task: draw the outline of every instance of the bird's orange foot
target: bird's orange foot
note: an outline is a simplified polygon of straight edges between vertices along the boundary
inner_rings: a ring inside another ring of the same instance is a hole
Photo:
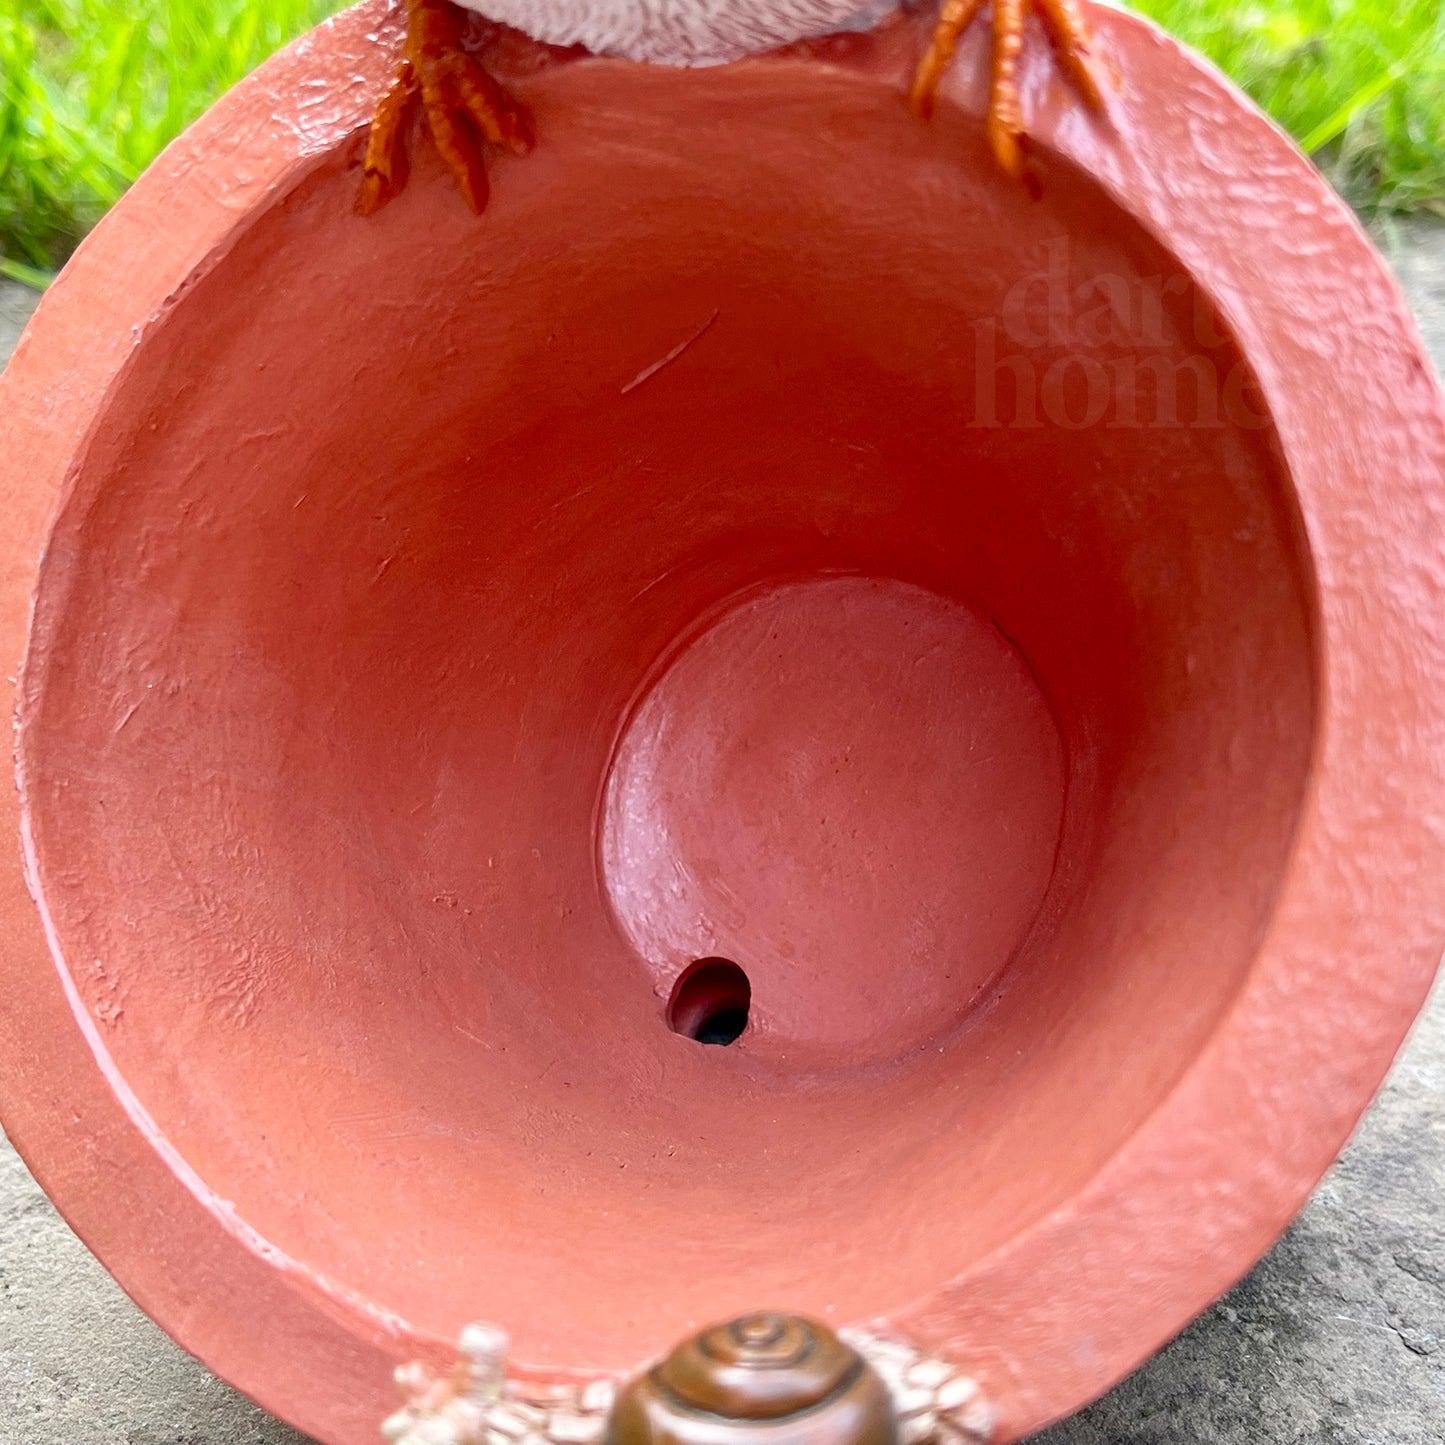
[[[461,10],[449,0],[407,0],[407,27],[404,55],[395,78],[376,110],[365,155],[363,179],[356,206],[362,215],[373,214],[404,188],[408,173],[407,150],[411,119],[419,104],[437,150],[455,176],[469,207],[479,215],[487,204],[489,188],[485,162],[485,146],[501,147],[520,155],[531,149],[534,137],[531,115],[464,47],[465,19]]]
[[[1103,93],[1090,65],[1090,34],[1077,0],[994,0],[994,45],[988,125],[989,142],[1000,165],[1012,176],[1019,177],[1023,170],[1024,128],[1016,74],[1023,45],[1026,10],[1031,6],[1038,12],[1059,55],[1063,69],[1085,101],[1095,110],[1103,108]],[[931,114],[938,85],[962,35],[983,7],[984,0],[946,0],[927,52],[916,73],[909,97],[916,111],[925,118]]]

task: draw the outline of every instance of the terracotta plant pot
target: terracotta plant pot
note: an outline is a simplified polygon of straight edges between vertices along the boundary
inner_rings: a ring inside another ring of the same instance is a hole
[[[25,857],[4,876],[3,1122],[67,1218],[147,1312],[224,1377],[328,1445],[372,1441],[399,1359],[445,1354],[469,1318],[505,1323],[522,1373],[537,1380],[633,1366],[713,1317],[770,1306],[842,1323],[879,1318],[977,1375],[1012,1441],[1104,1391],[1243,1273],[1297,1210],[1377,1087],[1427,989],[1445,933],[1445,411],[1402,300],[1357,224],[1285,138],[1210,70],[1136,18],[1094,11],[1113,86],[1106,120],[1083,114],[1039,52],[1024,67],[1038,196],[996,173],[982,140],[983,36],[965,45],[930,126],[901,102],[927,19],[696,73],[510,48],[501,68],[537,113],[537,152],[495,164],[492,208],[475,220],[423,145],[407,193],[369,222],[351,214],[363,128],[392,60],[395,18],[371,3],[320,29],[231,93],[136,184],[47,295],[0,391],[4,645],[20,660],[18,786],[3,803]]]

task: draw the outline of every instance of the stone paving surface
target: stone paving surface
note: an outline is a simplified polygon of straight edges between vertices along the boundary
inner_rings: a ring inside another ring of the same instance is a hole
[[[1035,1445],[1437,1445],[1445,1441],[1445,986],[1442,981],[1379,1098],[1344,1154],[1285,1237],[1243,1282],[1161,1353],[1096,1405],[1038,1437]],[[134,1307],[59,1219],[13,1152],[0,1141],[0,1445],[305,1445],[301,1437],[258,1411],[178,1349]],[[1413,306],[1438,368],[1445,375],[1445,224],[1394,227],[1379,238]],[[8,355],[33,300],[29,293],[0,281],[0,362]]]

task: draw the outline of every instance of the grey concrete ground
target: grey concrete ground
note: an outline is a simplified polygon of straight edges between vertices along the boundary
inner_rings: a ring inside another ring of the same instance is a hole
[[[1375,1105],[1343,1156],[1290,1231],[1250,1276],[1155,1359],[1090,1410],[1038,1437],[1042,1445],[1445,1445],[1445,986],[1443,981]],[[300,1436],[266,1417],[189,1359],[135,1309],[61,1222],[11,1150],[0,1150],[0,1445],[305,1445]],[[1402,227],[1380,238],[1416,311],[1438,367],[1445,374],[1445,225]],[[0,282],[0,359],[7,355],[29,304],[28,294]]]
[[[37,299],[35,293],[13,282],[0,278],[0,367],[8,358]]]

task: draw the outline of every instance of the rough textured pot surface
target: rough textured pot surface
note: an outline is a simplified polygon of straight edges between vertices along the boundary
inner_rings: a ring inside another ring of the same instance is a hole
[[[0,390],[0,626],[19,671],[19,787],[2,801],[25,855],[1,880],[0,1102],[7,1131],[72,1224],[153,1317],[227,1379],[329,1445],[372,1440],[398,1359],[440,1353],[470,1317],[507,1325],[522,1369],[542,1378],[633,1366],[709,1318],[774,1306],[845,1324],[879,1317],[978,1374],[1012,1440],[1102,1392],[1246,1270],[1294,1213],[1378,1085],[1428,985],[1445,931],[1441,830],[1445,827],[1445,414],[1403,303],[1358,226],[1287,141],[1212,72],[1138,20],[1099,10],[1100,49],[1119,79],[1104,123],[1081,114],[1038,54],[1024,68],[1039,149],[1038,198],[996,174],[981,142],[982,38],[965,46],[931,127],[900,101],[927,19],[692,74],[511,48],[505,68],[538,116],[537,153],[496,163],[490,212],[474,220],[423,148],[408,192],[370,223],[350,214],[362,128],[389,69],[393,19],[369,4],[323,27],[238,88],[156,163],[48,294]],[[693,1039],[711,996],[748,1020],[730,1048]]]

